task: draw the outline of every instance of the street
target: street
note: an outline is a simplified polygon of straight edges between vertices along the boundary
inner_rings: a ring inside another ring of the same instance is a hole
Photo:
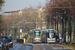
[[[33,46],[33,50],[69,50],[69,49],[62,47],[58,46],[54,44],[34,44]],[[39,49],[36,49],[37,48]]]
[[[9,50],[69,50],[69,49],[62,47],[59,46],[55,44],[43,44],[45,43],[41,44],[34,44],[30,43],[24,44],[14,43],[13,46],[13,48],[9,48]]]
[[[3,50],[68,50],[72,49],[75,50],[75,0],[0,0],[0,48]],[[34,43],[36,44],[33,44]]]
[[[9,50],[32,50],[32,46],[29,46],[17,43],[13,43],[13,48],[9,48]]]

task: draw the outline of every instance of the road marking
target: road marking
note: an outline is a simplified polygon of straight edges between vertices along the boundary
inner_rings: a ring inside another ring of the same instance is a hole
[[[53,46],[49,45],[46,45],[52,48],[53,49],[69,49],[67,48],[66,48],[58,46],[54,47],[54,44]]]
[[[43,50],[46,50],[44,47]]]
[[[39,45],[40,48],[44,50],[46,50],[44,46],[41,46]]]
[[[13,50],[19,50],[20,47],[24,45],[20,44],[16,43],[18,44],[15,44],[14,48],[13,46]]]
[[[18,45],[17,43],[13,48],[17,47]]]

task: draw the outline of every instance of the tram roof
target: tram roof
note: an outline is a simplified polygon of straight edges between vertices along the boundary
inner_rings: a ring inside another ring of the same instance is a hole
[[[44,29],[47,30],[56,30],[54,29]]]
[[[39,29],[32,29],[32,31],[42,31]]]
[[[56,29],[44,29],[42,30],[40,31],[45,31],[54,30]]]

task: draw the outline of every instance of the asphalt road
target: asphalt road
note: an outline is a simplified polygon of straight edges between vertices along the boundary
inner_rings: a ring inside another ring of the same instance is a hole
[[[33,44],[33,50],[70,50],[68,49],[63,47],[53,44]],[[39,49],[36,49],[37,48]]]
[[[9,48],[9,50],[69,50],[69,49],[59,46],[55,44],[43,44],[45,43],[41,44],[37,44],[27,43],[25,44],[13,43],[13,48]]]
[[[17,43],[13,43],[13,48],[9,48],[9,50],[32,50],[33,47],[29,45],[25,45]]]

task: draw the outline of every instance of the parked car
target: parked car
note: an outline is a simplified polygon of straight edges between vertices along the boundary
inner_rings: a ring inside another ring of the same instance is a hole
[[[0,50],[2,50],[2,39],[0,39]]]
[[[1,37],[3,38],[1,39],[7,40],[9,44],[9,47],[13,47],[12,37],[10,35],[6,35]]]
[[[2,43],[3,41],[2,46],[2,50],[9,50],[9,44],[7,40],[3,40],[2,38]]]
[[[0,50],[9,50],[9,45],[7,41],[7,40],[0,39]]]

